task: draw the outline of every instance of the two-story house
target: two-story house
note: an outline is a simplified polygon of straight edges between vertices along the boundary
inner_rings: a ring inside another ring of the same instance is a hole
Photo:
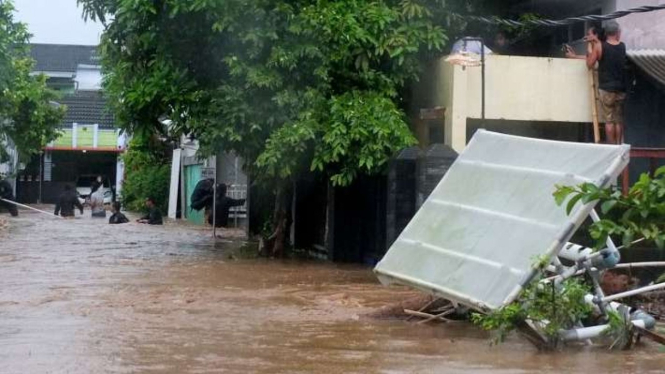
[[[61,128],[61,136],[46,146],[42,154],[31,161],[18,177],[17,197],[20,201],[32,203],[38,201],[49,203],[54,202],[65,184],[75,185],[79,179],[95,175],[101,176],[108,180],[111,188],[120,194],[123,174],[123,164],[120,156],[125,149],[125,138],[114,125],[114,118],[106,106],[106,100],[101,89],[102,78],[100,57],[95,46],[44,44],[32,44],[31,54],[36,63],[32,74],[44,74],[48,77],[47,85],[62,94],[58,102],[68,107]]]
[[[517,55],[503,55],[493,54],[486,57],[483,76],[481,66],[467,67],[451,64],[444,57],[434,62],[414,90],[418,108],[440,108],[446,118],[434,125],[425,121],[417,122],[414,129],[422,146],[431,143],[432,133],[441,134],[444,142],[460,152],[478,127],[520,135],[574,141],[592,141],[592,107],[589,74],[583,60],[563,59],[562,44],[577,45],[581,54],[586,46],[582,40],[589,23],[579,22],[570,25],[551,27],[538,27],[539,47],[531,53],[523,51]],[[625,142],[638,147],[665,147],[665,134],[662,130],[665,123],[665,32],[664,23],[665,9],[646,13],[636,13],[617,19],[622,28],[622,39],[627,46],[631,80],[625,109],[626,125]],[[536,0],[519,2],[513,9],[516,14],[528,12],[550,19],[554,19],[593,14],[600,15],[645,5],[660,5],[663,1],[653,0],[630,1],[614,0],[571,1]]]

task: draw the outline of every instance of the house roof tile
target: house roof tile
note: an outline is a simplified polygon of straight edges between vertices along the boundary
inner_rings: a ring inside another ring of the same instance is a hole
[[[665,87],[665,49],[645,49],[643,50],[631,50],[627,51],[627,57],[631,60],[642,70],[664,87]]]
[[[85,91],[81,90],[72,95],[68,95],[57,101],[67,106],[67,109],[63,125],[66,127],[71,127],[73,123],[82,124],[99,124],[100,128],[114,128],[114,119],[112,114],[106,105],[106,100],[101,91]]]
[[[47,44],[31,44],[31,56],[36,62],[34,69],[35,71],[64,72],[76,72],[78,65],[101,65],[100,57],[97,51],[97,46],[77,45]]]

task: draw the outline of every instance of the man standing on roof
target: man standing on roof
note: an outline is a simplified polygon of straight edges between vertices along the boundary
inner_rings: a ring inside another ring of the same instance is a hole
[[[604,27],[606,41],[602,42],[597,38],[592,39],[592,49],[586,58],[587,65],[591,70],[598,61],[598,76],[599,96],[606,119],[605,129],[606,135],[606,142],[610,144],[621,144],[623,140],[623,108],[626,95],[626,74],[625,70],[626,58],[626,45],[620,41],[621,33],[619,24],[615,21],[608,21]]]

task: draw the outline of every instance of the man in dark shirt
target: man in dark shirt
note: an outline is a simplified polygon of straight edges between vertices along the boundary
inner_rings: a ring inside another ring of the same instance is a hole
[[[619,25],[616,21],[610,21],[605,24],[604,32],[607,40],[603,42],[597,39],[591,40],[593,48],[586,58],[587,65],[591,70],[598,61],[598,76],[599,96],[606,119],[605,129],[606,135],[606,142],[612,144],[619,144],[623,142],[623,107],[626,94],[625,70],[626,56],[626,45],[620,41],[621,33]]]
[[[228,226],[228,218],[230,207],[241,206],[245,203],[246,199],[234,199],[226,196],[227,191],[227,187],[224,183],[220,183],[217,188],[217,197],[215,207],[215,227],[224,227]],[[208,223],[212,225],[213,223],[213,216],[212,214],[208,216]]]
[[[214,192],[214,179],[208,178],[199,181],[195,187],[191,197],[190,209],[198,211],[204,209],[204,215],[207,221],[212,213],[213,198]]]
[[[0,178],[0,198],[5,199],[11,201],[15,201],[13,194],[13,189],[10,183],[4,179]],[[6,208],[9,212],[11,216],[18,216],[18,211],[16,205],[10,203],[5,201],[0,200],[0,207]]]
[[[54,214],[59,215],[63,217],[74,217],[75,213],[74,208],[78,208],[81,214],[83,214],[83,207],[79,200],[77,195],[75,191],[73,191],[71,185],[65,185],[63,193],[60,195],[58,200],[56,204]]]
[[[149,213],[137,220],[138,223],[141,223],[153,225],[162,225],[163,221],[162,214],[156,206],[154,199],[148,198],[146,201],[146,205],[149,210]]]
[[[120,202],[114,202],[112,205],[113,209],[113,213],[109,219],[109,224],[121,224],[128,223],[129,221],[126,216],[122,213],[121,212],[121,206]]]
[[[191,199],[190,207],[194,210],[198,211],[204,208],[206,208],[212,205],[214,186],[214,180],[209,178],[208,179],[204,179],[198,182],[192,194]]]

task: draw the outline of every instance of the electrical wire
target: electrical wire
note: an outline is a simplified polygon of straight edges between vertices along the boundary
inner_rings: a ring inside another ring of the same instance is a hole
[[[501,25],[517,27],[532,25],[553,27],[570,25],[575,23],[593,21],[605,21],[620,18],[631,14],[651,12],[661,10],[665,10],[665,4],[660,5],[644,6],[618,11],[604,15],[590,15],[566,18],[559,20],[535,19],[520,21],[498,18],[500,17],[490,17],[454,14],[456,17],[479,22],[496,25]]]

